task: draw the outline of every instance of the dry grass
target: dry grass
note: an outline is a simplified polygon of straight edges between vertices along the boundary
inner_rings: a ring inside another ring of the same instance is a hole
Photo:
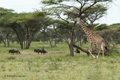
[[[10,61],[6,61],[2,62],[1,60],[0,69],[0,80],[35,80],[119,80],[120,78],[119,74],[120,74],[119,70],[120,68],[120,59],[117,57],[116,59],[107,57],[108,58],[102,59],[102,58],[98,60],[94,60],[93,58],[84,56],[81,57],[76,55],[74,58],[67,56],[62,56],[58,57],[58,56],[51,57],[45,56],[34,58],[25,58],[27,59],[19,58],[15,58],[15,59],[11,57],[12,58],[8,60]]]
[[[120,58],[119,58],[120,56],[116,56],[112,57],[113,56],[106,56],[103,60],[102,56],[97,60],[96,60],[91,57],[90,57],[83,53],[84,54],[75,54],[74,58],[69,56],[69,52],[67,46],[68,45],[61,44],[59,44],[57,48],[51,48],[47,46],[47,47],[44,48],[48,51],[48,53],[43,55],[39,54],[33,52],[34,47],[35,48],[34,44],[36,45],[36,43],[35,42],[30,50],[22,50],[21,53],[23,54],[14,55],[10,54],[6,51],[1,51],[0,54],[0,80],[120,80],[120,75],[119,77],[120,71]],[[7,50],[10,48],[6,49]],[[47,45],[46,43],[45,45]],[[60,46],[62,45],[62,47]],[[3,49],[5,49],[4,47]],[[4,52],[6,53],[3,53]]]

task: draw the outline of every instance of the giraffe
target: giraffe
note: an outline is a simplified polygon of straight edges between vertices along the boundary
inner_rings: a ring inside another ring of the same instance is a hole
[[[92,54],[92,43],[96,44],[96,45],[99,50],[97,57],[98,60],[98,57],[102,50],[103,59],[104,57],[104,49],[105,43],[104,39],[100,36],[96,34],[90,29],[87,28],[81,20],[82,19],[78,18],[76,19],[79,20],[80,25],[87,36],[87,40],[89,44],[89,46],[88,51],[93,58],[97,58]]]

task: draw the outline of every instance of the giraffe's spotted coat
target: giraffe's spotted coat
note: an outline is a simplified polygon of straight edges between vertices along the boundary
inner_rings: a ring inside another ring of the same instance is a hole
[[[104,58],[104,49],[103,48],[104,44],[103,46],[104,40],[101,36],[100,36],[96,34],[91,30],[86,27],[81,20],[80,18],[79,21],[80,25],[87,36],[87,38],[89,45],[89,49],[88,50],[93,57],[95,58],[94,54],[93,56],[92,53],[92,46],[91,48],[92,43],[96,44],[96,46],[97,46],[99,50],[97,58],[102,50],[103,56]]]

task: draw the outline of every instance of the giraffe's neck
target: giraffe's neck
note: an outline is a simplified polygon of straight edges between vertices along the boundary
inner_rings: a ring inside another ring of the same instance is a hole
[[[92,33],[94,33],[92,31],[85,26],[81,20],[80,18],[79,22],[80,20],[80,24],[83,30],[87,36],[91,34]]]

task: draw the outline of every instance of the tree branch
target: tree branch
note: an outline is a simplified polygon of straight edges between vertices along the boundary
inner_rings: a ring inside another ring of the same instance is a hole
[[[97,3],[97,1],[93,1],[95,2],[92,4],[84,10],[82,11],[81,12],[82,8],[85,6],[85,2],[83,5],[81,3],[80,11],[78,17],[79,17],[86,11]]]
[[[73,45],[74,47],[78,49],[79,49],[84,52],[88,55],[91,54],[89,52],[76,45],[74,43]]]
[[[74,44],[73,45],[74,47],[84,52],[88,55],[91,54],[89,52],[78,46]],[[91,53],[96,54],[97,54],[99,53],[93,52]]]
[[[69,42],[63,35],[56,31],[55,27],[53,27],[56,33],[64,39],[67,44],[69,44]]]

